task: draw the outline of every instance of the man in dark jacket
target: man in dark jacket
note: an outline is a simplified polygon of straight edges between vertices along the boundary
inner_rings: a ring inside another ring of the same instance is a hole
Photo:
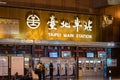
[[[53,64],[51,62],[49,67],[50,71],[50,80],[53,80]]]

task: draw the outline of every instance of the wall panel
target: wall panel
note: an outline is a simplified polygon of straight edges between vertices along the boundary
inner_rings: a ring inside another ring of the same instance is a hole
[[[105,41],[111,41],[120,42],[120,7],[119,9],[120,5],[115,5],[117,6],[113,6],[105,8],[100,9],[100,14],[111,15],[114,17],[113,23],[111,27],[112,28],[108,27],[111,29],[106,28],[106,32],[105,30],[106,36],[107,36],[109,37],[104,37]],[[112,33],[111,34],[111,32],[112,32]]]

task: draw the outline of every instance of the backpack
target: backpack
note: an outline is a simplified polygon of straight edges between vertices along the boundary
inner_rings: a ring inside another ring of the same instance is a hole
[[[44,70],[43,69],[42,65],[39,66],[40,71]]]

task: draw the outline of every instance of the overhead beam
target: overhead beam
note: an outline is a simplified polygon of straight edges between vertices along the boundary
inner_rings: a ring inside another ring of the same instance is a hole
[[[93,0],[93,8],[101,8],[111,6],[115,5],[120,4],[120,0]]]

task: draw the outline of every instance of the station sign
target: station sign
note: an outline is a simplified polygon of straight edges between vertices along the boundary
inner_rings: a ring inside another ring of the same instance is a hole
[[[94,42],[98,40],[99,39],[95,39],[99,37],[98,35],[100,27],[99,28],[100,20],[100,16],[88,14],[81,14],[75,13],[63,12],[49,11],[37,10],[21,9],[17,9],[11,8],[11,9],[13,12],[13,14],[8,13],[7,9],[6,11],[5,9],[6,15],[6,16],[9,15],[9,17],[3,18],[1,17],[5,17],[1,14],[3,13],[0,13],[0,38],[20,39],[25,40],[44,40],[53,41],[51,40],[58,41],[70,41],[87,42]]]
[[[32,29],[32,33],[28,34],[27,38],[31,38],[37,40],[35,39],[40,40],[54,40],[71,41],[95,41],[96,39],[97,20],[98,20],[96,15],[92,15],[78,14],[69,13],[55,12],[41,11],[40,13],[36,13],[41,17],[39,17],[33,13],[33,14],[28,15],[27,18],[26,23],[28,27]],[[33,34],[35,33],[36,35]],[[27,29],[29,30],[31,29]],[[28,32],[30,31],[26,31]],[[36,33],[37,32],[39,33]]]

